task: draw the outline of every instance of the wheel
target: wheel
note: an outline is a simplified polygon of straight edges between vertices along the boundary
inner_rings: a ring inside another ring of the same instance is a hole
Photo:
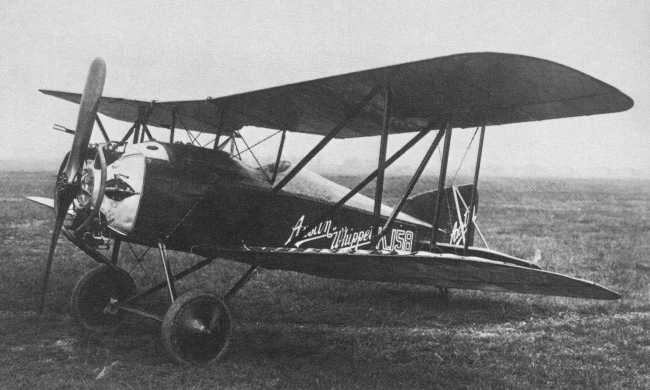
[[[76,321],[85,329],[97,332],[106,332],[114,329],[122,323],[123,313],[119,310],[113,313],[105,311],[106,305],[113,299],[120,301],[134,295],[137,291],[135,283],[128,273],[121,269],[116,269],[103,264],[86,273],[78,282],[73,290],[71,301],[71,312]]]
[[[161,330],[163,344],[168,354],[175,362],[183,364],[206,364],[219,359],[224,355],[230,342],[231,332],[231,316],[228,308],[224,302],[216,296],[198,291],[190,291],[178,297],[170,307],[164,317]]]

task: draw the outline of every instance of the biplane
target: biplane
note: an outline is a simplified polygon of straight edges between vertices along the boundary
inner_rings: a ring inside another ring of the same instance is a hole
[[[621,297],[617,293],[595,283],[541,269],[536,263],[488,249],[477,222],[479,176],[486,126],[618,112],[632,108],[633,100],[612,86],[569,67],[546,60],[520,55],[484,52],[453,55],[351,73],[221,97],[187,101],[144,101],[102,96],[106,72],[105,62],[99,58],[92,61],[83,94],[48,90],[42,92],[80,105],[75,129],[59,128],[73,135],[72,146],[59,167],[53,198],[29,198],[55,209],[55,221],[41,287],[39,313],[43,310],[53,258],[61,234],[99,264],[78,281],[71,296],[71,313],[84,328],[98,332],[115,328],[128,313],[161,322],[162,343],[172,359],[180,363],[196,364],[214,361],[225,353],[231,336],[231,318],[227,303],[257,269],[290,270],[329,278],[431,285],[442,289],[474,289],[610,300]],[[305,168],[333,138],[378,137],[377,167],[351,190]],[[251,265],[223,297],[202,291],[177,292],[176,282],[213,262],[218,257]],[[470,128],[478,137],[473,182],[462,186],[445,186],[453,130]],[[141,291],[120,263],[120,245],[125,242],[155,247],[164,279]],[[398,201],[391,207],[382,203],[386,168],[423,141],[427,148]],[[273,161],[259,162],[241,130],[271,129],[280,137]],[[287,132],[315,134],[323,138],[295,164],[282,159]],[[442,156],[435,187],[422,193],[412,194],[435,150]],[[171,303],[165,314],[153,313],[138,305],[143,298],[165,289]],[[174,272],[168,250],[193,253],[202,259],[190,267]],[[110,139],[98,114],[131,124],[120,140]],[[411,139],[389,156],[387,150],[389,134],[411,133]],[[211,142],[207,145],[179,141],[176,131],[209,135]],[[105,141],[91,145],[90,136],[96,124]],[[374,198],[363,195],[360,191],[374,181]],[[165,140],[152,137],[151,126],[163,129]],[[241,156],[249,151],[255,158],[255,164],[243,162]],[[476,235],[485,244],[474,244]]]

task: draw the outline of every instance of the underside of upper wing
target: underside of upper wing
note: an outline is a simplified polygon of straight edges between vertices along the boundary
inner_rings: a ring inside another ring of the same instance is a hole
[[[377,86],[389,85],[392,92],[390,133],[410,132],[426,127],[436,127],[449,120],[453,127],[463,128],[481,125],[494,125],[616,112],[631,108],[634,101],[614,87],[574,69],[546,60],[520,55],[497,53],[466,53],[368,70],[222,97],[191,101],[151,102],[103,97],[98,111],[115,119],[133,122],[144,116],[149,124],[169,128],[174,120],[179,128],[215,133],[221,129],[222,134],[248,126],[252,126],[324,135],[350,114],[352,108]],[[380,134],[384,105],[384,96],[378,93],[365,108],[338,133],[339,138],[371,136]],[[79,103],[79,94],[42,89],[43,93]]]
[[[266,248],[256,247],[240,250],[220,251],[219,254],[231,259],[272,269],[290,270],[325,277],[343,279],[434,285],[439,287],[523,293],[598,299],[619,299],[620,295],[604,287],[592,282],[540,269],[470,256],[464,257],[449,253],[443,254],[422,251],[411,254],[398,254],[386,252],[360,250],[352,252],[308,249]]]

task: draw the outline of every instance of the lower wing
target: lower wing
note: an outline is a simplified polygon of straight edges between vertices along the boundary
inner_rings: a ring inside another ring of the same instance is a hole
[[[40,205],[53,209],[55,209],[54,199],[45,197],[35,196],[27,196],[26,199],[32,202],[34,202]],[[68,210],[68,214],[73,216],[76,214],[75,213],[72,208],[72,207]]]
[[[37,196],[29,196],[25,198],[40,205],[41,205],[54,209],[54,199],[50,198],[43,197]]]
[[[361,250],[350,252],[310,249],[271,248],[265,247],[248,247],[241,250],[219,250],[215,253],[237,261],[258,265],[265,268],[295,271],[324,277],[357,280],[421,284],[450,288],[511,292],[598,299],[620,299],[619,294],[593,282],[539,269],[470,256],[461,256],[447,253],[441,254],[425,251],[419,251],[411,254]]]
[[[513,259],[508,256],[510,263],[473,256],[462,256],[451,253],[436,253],[425,251],[410,253],[397,253],[382,251],[359,250],[355,251],[337,251],[313,249],[278,248],[262,247],[248,247],[238,250],[215,249],[206,251],[209,256],[220,255],[234,260],[257,265],[265,268],[295,271],[325,277],[342,279],[421,284],[450,288],[511,292],[598,299],[620,299],[619,294],[598,284],[589,281],[539,269],[520,260],[521,265],[513,264]],[[48,207],[54,207],[53,199],[38,197],[27,197],[32,201]],[[482,251],[470,250],[471,255]]]

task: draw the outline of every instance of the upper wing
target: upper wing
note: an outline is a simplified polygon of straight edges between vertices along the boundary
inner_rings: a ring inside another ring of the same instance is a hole
[[[324,134],[345,118],[353,106],[379,84],[389,83],[393,93],[391,133],[400,133],[438,125],[451,118],[451,126],[463,128],[481,125],[494,125],[623,111],[633,106],[633,100],[613,87],[574,69],[549,61],[527,56],[497,53],[467,53],[385,67],[205,100],[166,102],[150,102],[104,97],[100,103],[99,112],[115,119],[134,122],[142,112],[147,114],[149,124],[162,127],[171,127],[173,111],[179,127],[215,134],[220,127],[225,133],[248,125],[267,128],[307,133]],[[383,97],[379,93],[357,117],[349,122],[338,134],[340,138],[380,135],[383,109]],[[80,94],[43,90],[41,92],[74,102],[79,102]]]
[[[326,277],[345,279],[422,284],[451,288],[485,290],[600,299],[619,299],[620,295],[604,287],[592,282],[536,268],[513,264],[471,256],[464,257],[448,253],[440,254],[420,251],[413,254],[397,254],[386,252],[361,250],[350,252],[309,249],[252,247],[242,250],[218,251],[218,254],[236,260],[272,269],[291,270]]]

